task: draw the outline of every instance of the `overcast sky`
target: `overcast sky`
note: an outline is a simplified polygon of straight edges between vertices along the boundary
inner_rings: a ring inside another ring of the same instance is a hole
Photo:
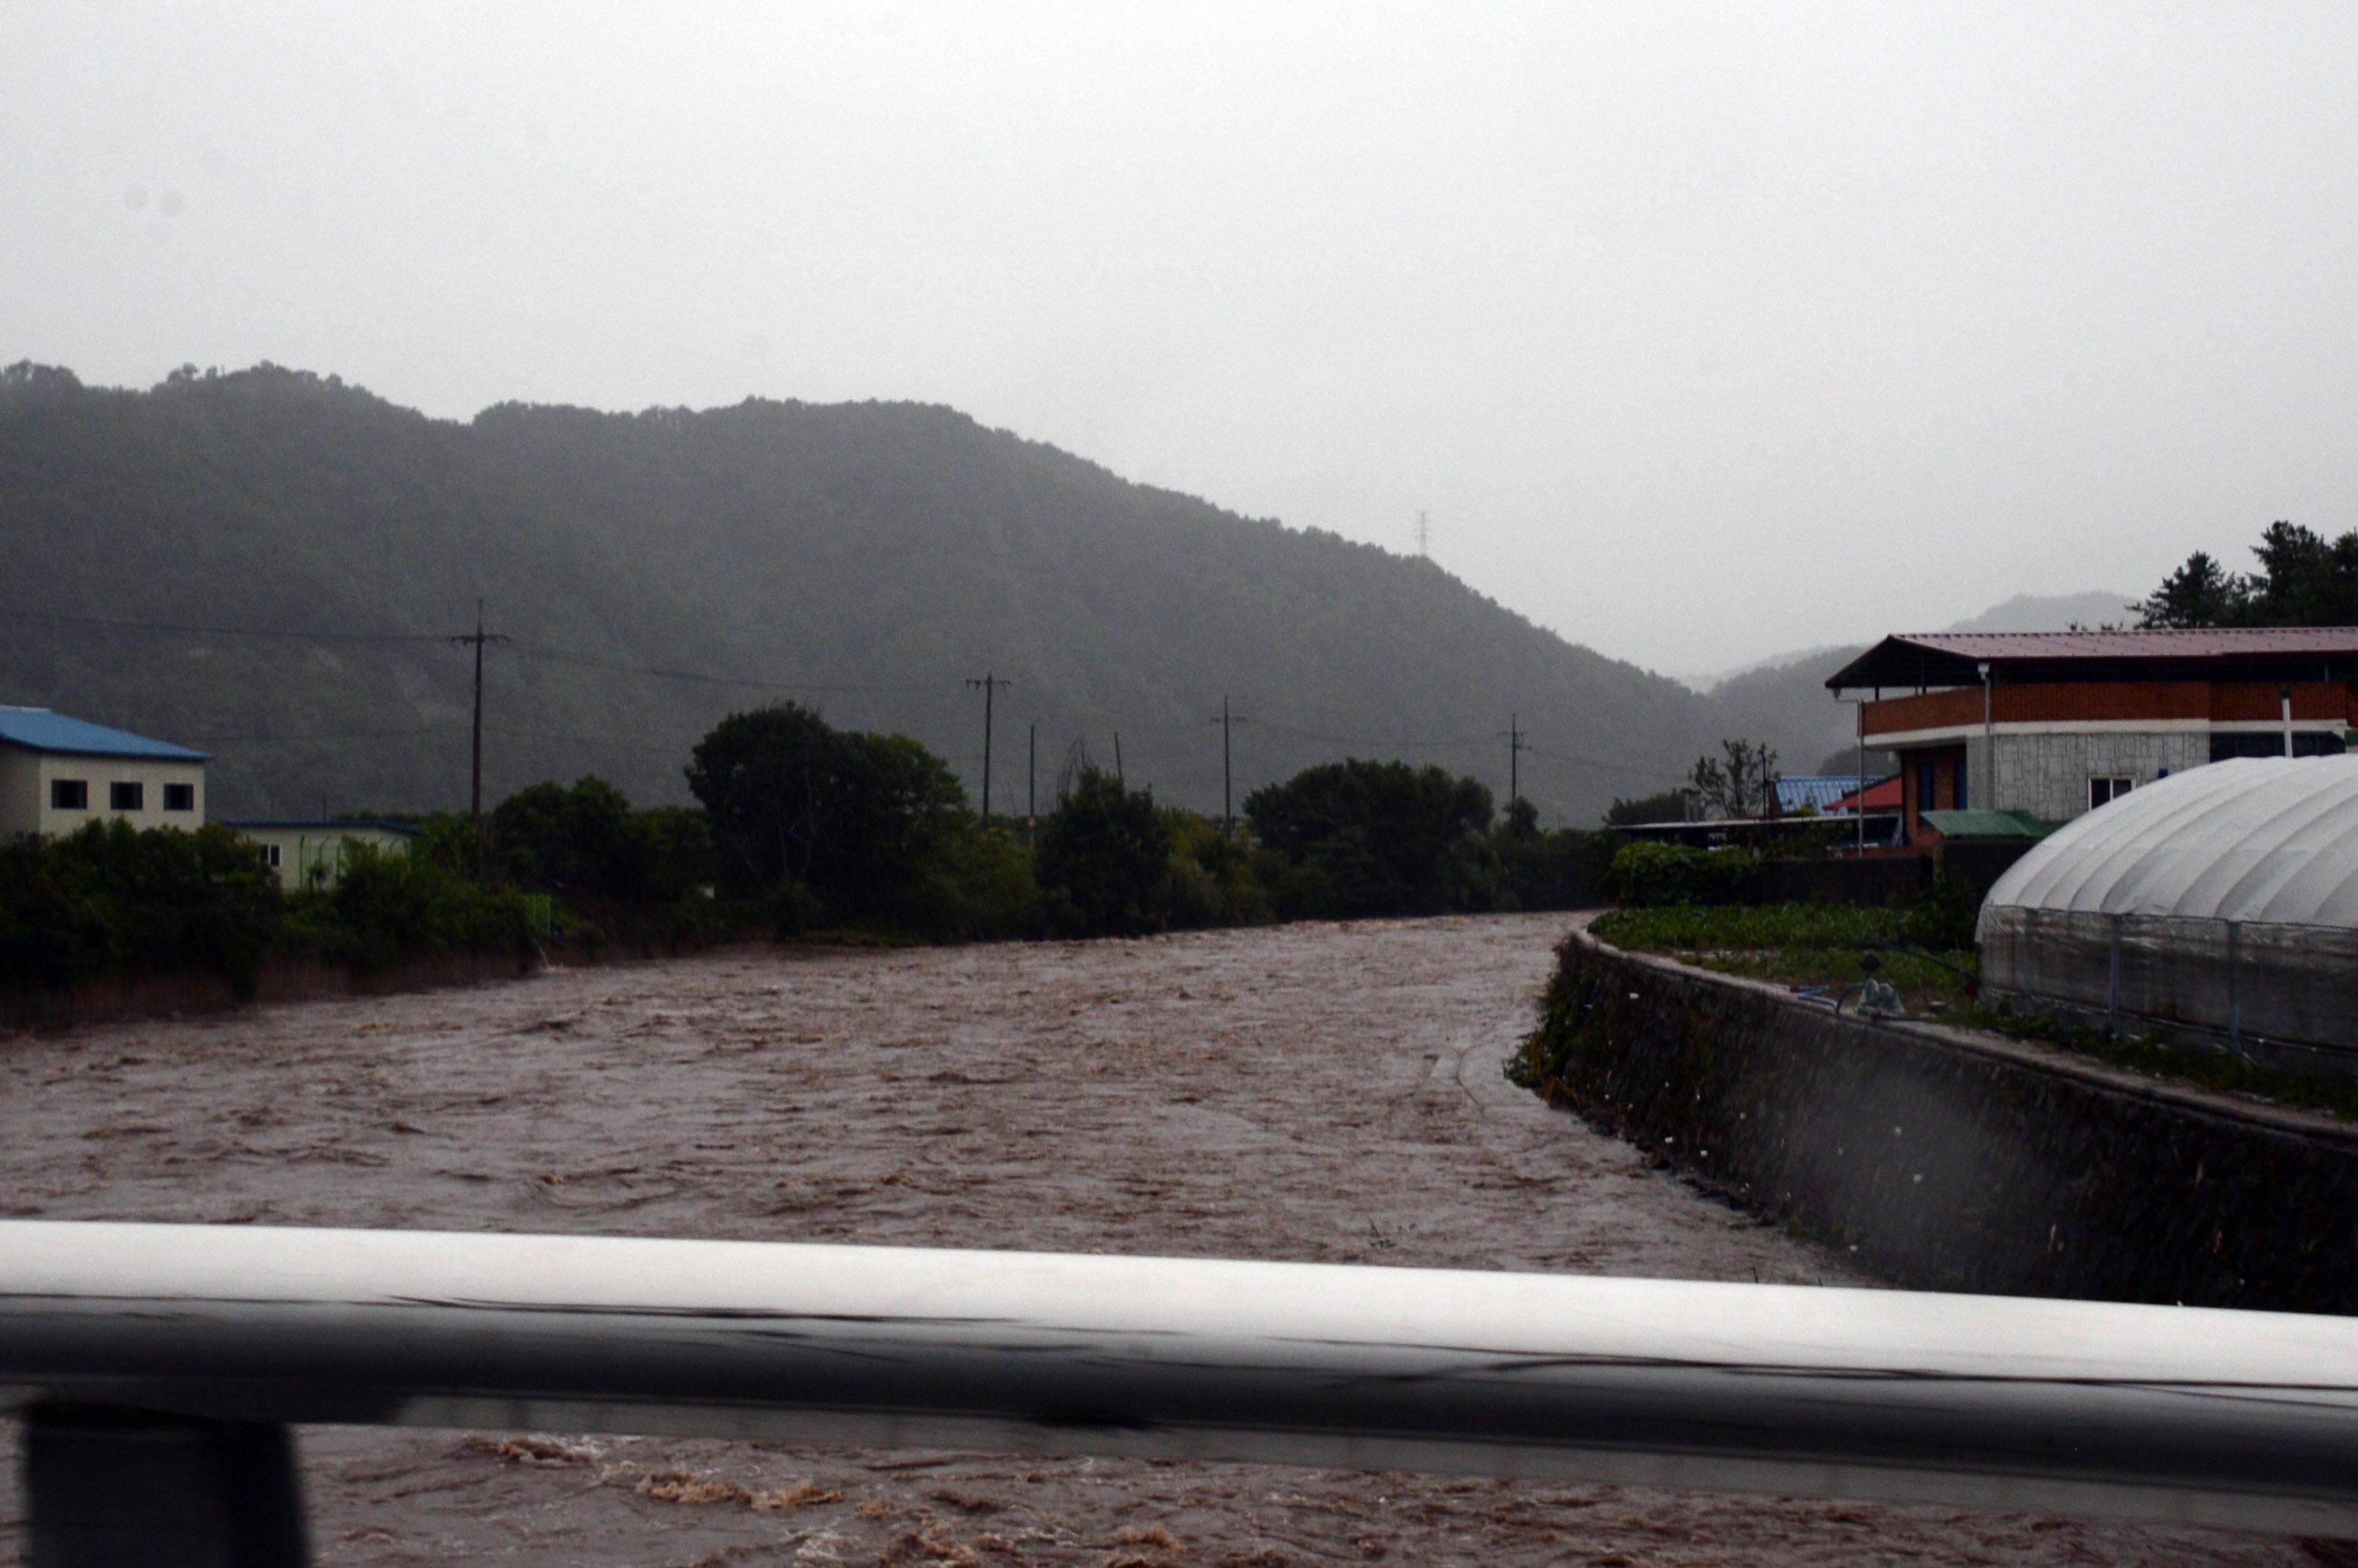
[[[2358,5],[152,5],[0,0],[0,357],[66,364],[92,382],[148,385],[182,362],[232,368],[265,359],[341,376],[445,416],[513,398],[623,408],[771,397],[931,400],[1230,508],[1409,550],[1417,511],[1432,514],[1435,558],[1478,589],[1571,638],[1667,672],[1705,671],[1783,649],[1951,622],[2017,592],[2145,588],[2193,547],[2234,555],[2272,518],[2358,527]]]

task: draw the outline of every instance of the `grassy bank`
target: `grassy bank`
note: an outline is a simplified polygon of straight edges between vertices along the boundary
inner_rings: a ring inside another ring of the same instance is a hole
[[[1676,906],[1618,910],[1601,916],[1591,927],[1598,937],[1624,949],[1661,954],[1707,969],[1793,986],[1847,987],[1866,979],[1870,954],[1878,978],[1897,988],[1909,1011],[1950,1011],[1967,1005],[1978,971],[1978,954],[1968,943],[1955,941],[1957,923],[1940,908],[1868,908],[1812,904]]]

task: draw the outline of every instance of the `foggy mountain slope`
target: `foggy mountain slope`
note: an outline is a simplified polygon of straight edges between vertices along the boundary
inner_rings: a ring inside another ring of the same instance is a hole
[[[1478,773],[1504,798],[1508,715],[1517,713],[1540,751],[1522,759],[1524,790],[1551,816],[1585,824],[1612,798],[1667,785],[1722,733],[1720,708],[1675,683],[1569,643],[1476,594],[1428,562],[1230,514],[931,406],[759,404],[626,415],[502,404],[463,424],[427,418],[334,381],[268,367],[224,375],[183,373],[146,393],[81,387],[61,373],[17,369],[0,388],[0,700],[49,706],[211,751],[215,816],[464,805],[471,650],[452,643],[484,598],[491,628],[515,640],[487,653],[486,798],[539,778],[602,772],[640,799],[682,798],[679,771],[692,741],[725,712],[792,697],[843,723],[905,731],[947,756],[979,793],[984,674],[1015,683],[998,693],[993,806],[1021,811],[1031,725],[1036,724],[1044,799],[1072,741],[1124,770],[1181,805],[1218,809],[1220,697],[1234,708],[1237,793],[1344,754],[1399,756]],[[312,631],[383,641],[136,634],[72,619]]]
[[[1944,630],[1960,633],[1998,633],[2063,631],[2077,625],[2094,630],[2107,626],[2133,627],[2139,618],[2134,603],[2143,595],[2093,591],[2052,596],[2024,594],[2014,596],[1977,616],[1952,624]]]

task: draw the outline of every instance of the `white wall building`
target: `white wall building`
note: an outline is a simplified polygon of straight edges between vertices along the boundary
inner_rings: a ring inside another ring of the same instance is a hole
[[[23,834],[54,837],[72,833],[90,822],[122,820],[135,828],[195,828],[205,820],[205,753],[79,719],[44,708],[0,705],[0,835]]]
[[[385,854],[409,852],[421,833],[407,824],[379,821],[236,821],[223,824],[261,847],[266,860],[287,891],[326,890],[339,884],[352,845],[363,843]]]

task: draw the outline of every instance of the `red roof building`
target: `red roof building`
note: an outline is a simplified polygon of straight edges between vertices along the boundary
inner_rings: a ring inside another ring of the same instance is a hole
[[[1923,812],[1980,808],[2020,812],[2050,821],[2068,820],[2158,777],[2232,756],[2339,754],[2358,718],[2358,627],[2031,633],[1942,633],[1888,636],[1827,681],[1830,690],[1861,695],[1859,728],[1865,745],[1898,753],[1903,830],[1911,844],[1938,839]]]

